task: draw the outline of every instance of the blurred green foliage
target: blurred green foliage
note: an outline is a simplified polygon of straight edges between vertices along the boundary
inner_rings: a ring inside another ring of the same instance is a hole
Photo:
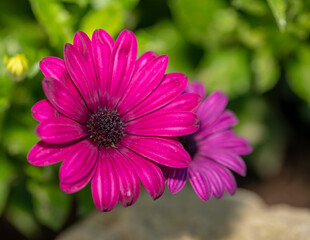
[[[286,121],[267,96],[281,80],[285,82],[301,101],[300,108],[309,115],[310,93],[310,1],[296,0],[172,0],[166,1],[149,0],[145,1],[131,0],[14,0],[0,2],[0,61],[6,56],[11,57],[19,53],[23,54],[28,58],[29,68],[23,81],[15,82],[7,74],[4,63],[0,65],[0,212],[20,231],[29,238],[38,236],[43,225],[55,231],[62,229],[68,220],[73,208],[80,216],[93,209],[91,195],[88,188],[72,196],[62,193],[58,186],[58,165],[41,168],[30,166],[26,159],[27,152],[39,140],[35,135],[36,121],[32,119],[30,109],[33,104],[44,97],[41,85],[42,75],[39,70],[39,62],[43,57],[51,55],[61,57],[64,44],[73,40],[74,33],[79,30],[85,31],[90,37],[96,28],[104,28],[115,38],[122,29],[127,28],[135,32],[138,40],[139,54],[148,50],[153,50],[160,54],[169,54],[168,72],[179,71],[188,75],[190,79],[203,81],[209,93],[215,90],[221,90],[228,94],[231,100],[229,107],[237,113],[241,123],[236,127],[237,132],[251,141],[256,150],[247,160],[249,167],[255,170],[259,176],[267,178],[277,173],[281,166],[289,131]]]

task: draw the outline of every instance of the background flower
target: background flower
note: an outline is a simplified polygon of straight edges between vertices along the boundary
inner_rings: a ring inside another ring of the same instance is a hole
[[[221,198],[224,194],[225,190],[230,194],[234,194],[237,188],[236,182],[234,176],[229,170],[232,170],[245,177],[246,170],[246,166],[240,155],[248,154],[252,152],[252,148],[247,140],[236,135],[232,128],[237,122],[236,116],[230,110],[225,110],[228,100],[227,96],[218,91],[209,95],[199,106],[196,112],[200,122],[200,129],[195,133],[187,136],[179,137],[180,141],[191,156],[192,160],[187,168],[171,168],[163,167],[164,176],[167,178],[169,190],[173,193],[179,192],[184,186],[188,178],[196,194],[204,201],[211,199],[211,197]],[[185,92],[193,93],[197,93],[203,98],[205,98],[205,90],[203,84],[199,82],[191,82],[188,86]]]

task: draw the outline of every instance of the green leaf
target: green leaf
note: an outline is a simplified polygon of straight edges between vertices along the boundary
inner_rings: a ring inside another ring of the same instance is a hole
[[[287,24],[286,19],[286,1],[284,0],[267,0],[268,3],[277,22],[279,27],[281,31],[285,30],[286,24]]]
[[[265,2],[260,0],[233,0],[232,3],[232,5],[236,8],[244,11],[252,15],[259,16],[263,16],[267,11],[267,7]]]
[[[246,52],[241,49],[223,49],[207,56],[202,62],[200,66],[200,71],[198,75],[198,79],[204,82],[209,92],[210,91],[221,90],[227,94],[231,97],[235,97],[246,93],[250,88],[250,67],[248,58]]]
[[[0,172],[0,216],[7,202],[8,197],[10,190],[10,184],[14,177],[14,170],[12,166],[4,155],[0,155],[0,167],[1,165]]]
[[[106,7],[112,4],[116,4],[120,6],[122,10],[130,10],[136,6],[138,4],[139,0],[92,0],[92,4],[94,9],[101,9]]]
[[[33,134],[29,134],[32,129],[31,130],[24,127],[16,126],[12,126],[4,130],[5,141],[5,145],[8,151],[12,156],[17,155],[22,155],[26,156],[29,150],[37,141],[38,143],[38,138]]]
[[[72,42],[73,31],[72,26],[72,20],[70,15],[68,11],[64,7],[61,3],[51,0],[47,1],[37,0],[30,0],[31,6],[34,14],[39,22],[43,25],[47,32],[52,46],[57,48],[62,51],[63,47],[65,43]]]
[[[105,9],[96,10],[90,9],[87,13],[83,18],[81,22],[80,29],[80,30],[85,32],[89,37],[91,37],[94,30],[99,29],[103,29],[107,31],[111,36],[115,36],[120,32],[123,27],[124,18],[123,13],[121,10],[120,6],[116,4],[111,4],[104,8]]]
[[[170,9],[175,20],[175,21],[182,30],[187,38],[193,42],[199,44],[206,45],[208,40],[208,29],[210,25],[213,21],[217,14],[224,8],[226,4],[221,0],[209,0],[205,1],[199,0],[170,0],[169,3]],[[217,32],[213,32],[213,34],[217,34]],[[226,17],[222,13],[222,16]],[[233,21],[231,23],[233,26]]]
[[[47,184],[41,185],[41,184],[30,181],[27,186],[31,193],[32,193],[34,210],[35,214],[40,222],[45,225],[55,230],[59,230],[63,225],[67,219],[70,208],[71,197],[60,190],[58,185]]]
[[[182,37],[182,35],[171,22],[165,21],[164,22],[160,22],[152,27],[140,30],[135,33],[137,38],[139,49],[139,55],[147,51],[154,51],[159,55],[163,54],[167,54],[169,57],[168,72],[182,72],[186,74],[190,74],[194,67],[192,62],[186,51],[186,44]]]
[[[273,55],[271,51],[266,48],[262,48],[264,49],[258,49],[254,54],[252,61],[252,67],[254,75],[254,86],[256,90],[260,93],[263,93],[271,89],[277,82],[279,78],[280,74],[280,68],[277,61]]]
[[[288,64],[288,80],[290,85],[292,89],[298,96],[306,101],[310,104],[310,48],[308,45],[304,45],[299,47],[295,54],[295,56],[290,57]]]

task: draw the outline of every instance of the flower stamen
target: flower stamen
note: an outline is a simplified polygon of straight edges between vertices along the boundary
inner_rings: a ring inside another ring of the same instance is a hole
[[[117,148],[116,145],[121,139],[124,134],[124,125],[121,119],[119,114],[114,111],[110,111],[105,109],[100,109],[91,115],[86,125],[88,129],[89,137],[101,147],[104,146],[107,148],[110,147]]]

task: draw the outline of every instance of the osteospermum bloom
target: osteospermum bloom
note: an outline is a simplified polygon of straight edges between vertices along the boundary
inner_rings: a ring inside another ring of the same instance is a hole
[[[184,186],[188,179],[198,196],[204,201],[208,200],[213,196],[220,199],[226,191],[230,194],[234,194],[237,188],[236,181],[230,169],[243,176],[246,174],[246,166],[243,160],[239,155],[249,154],[252,150],[252,148],[247,140],[241,137],[237,136],[232,128],[238,121],[233,112],[225,109],[228,101],[227,96],[220,91],[216,91],[208,96],[199,106],[196,113],[200,121],[200,128],[196,133],[179,138],[181,142],[190,155],[192,160],[187,168],[172,168],[162,167],[163,171],[168,183],[169,190],[173,193],[179,192]],[[204,99],[206,94],[203,84],[198,82],[191,82],[188,86],[185,92],[194,93],[198,93]]]
[[[190,134],[196,131],[199,127],[197,116],[193,113],[197,107],[201,99],[198,94],[181,94],[187,86],[187,79],[182,73],[170,73],[165,75],[168,59],[167,55],[159,56],[152,52],[147,52],[137,59],[137,42],[133,33],[126,30],[121,33],[115,42],[104,30],[95,30],[91,41],[84,32],[76,33],[73,44],[66,44],[64,48],[64,60],[54,57],[46,57],[40,63],[40,67],[45,77],[42,84],[47,100],[41,100],[32,107],[33,117],[40,122],[37,128],[37,134],[41,140],[31,150],[28,155],[28,161],[33,165],[42,166],[56,163],[63,160],[59,173],[60,187],[64,192],[71,193],[78,191],[90,182],[94,202],[99,211],[108,211],[114,208],[118,201],[125,207],[131,205],[137,200],[140,190],[140,180],[153,199],[160,197],[164,190],[164,178],[158,164],[173,167],[187,167],[191,159],[177,139],[178,136]]]

